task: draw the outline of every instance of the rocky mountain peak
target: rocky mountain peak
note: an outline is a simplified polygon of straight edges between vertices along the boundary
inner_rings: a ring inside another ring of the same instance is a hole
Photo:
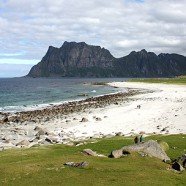
[[[186,57],[176,54],[161,54],[157,56],[154,52],[148,52],[144,49],[138,52],[134,51],[128,55],[124,57],[120,58],[114,58],[108,49],[102,48],[98,46],[89,45],[84,42],[71,42],[65,41],[59,49],[50,45],[46,54],[41,61],[30,70],[28,76],[35,77],[46,77],[50,76],[71,77],[157,77],[168,76],[181,75],[186,74]]]
[[[143,49],[139,52],[142,53],[147,54],[148,52],[144,49]]]

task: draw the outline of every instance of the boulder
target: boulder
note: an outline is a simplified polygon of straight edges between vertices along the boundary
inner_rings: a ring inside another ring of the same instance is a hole
[[[36,131],[42,130],[42,128],[38,126],[37,126],[33,129]]]
[[[181,157],[179,157],[175,160],[174,161],[179,163],[180,164],[185,168],[186,168],[186,154],[182,155]]]
[[[122,132],[118,132],[114,135],[117,136],[123,136],[123,133]]]
[[[8,122],[8,120],[9,122],[8,117],[5,117],[3,120],[4,123]]]
[[[117,150],[113,150],[109,156],[111,158],[119,158],[123,156],[123,150],[121,149]]]
[[[39,137],[42,135],[48,134],[47,133],[47,131],[41,128],[40,128],[37,133],[36,136]]]
[[[70,146],[74,146],[74,143],[72,142],[68,142],[64,145]]]
[[[53,143],[59,143],[60,142],[60,138],[57,136],[47,136],[45,140],[48,142]]]
[[[30,144],[30,142],[26,140],[24,140],[20,141],[20,142],[15,145],[17,146],[29,146]]]
[[[122,148],[123,151],[132,152],[143,152],[149,155],[150,156],[158,158],[166,162],[166,161],[170,161],[170,159],[165,152],[157,142],[153,140],[150,140],[144,143],[142,143],[126,146]]]
[[[172,164],[172,168],[175,170],[180,171],[184,171],[184,169],[182,165],[178,162],[175,162]]]
[[[90,156],[98,156],[98,154],[94,151],[93,151],[90,149],[85,149],[84,148],[83,153]]]

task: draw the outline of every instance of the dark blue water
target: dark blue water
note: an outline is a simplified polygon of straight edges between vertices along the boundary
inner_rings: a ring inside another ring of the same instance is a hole
[[[50,104],[63,103],[61,102],[73,100],[84,99],[87,97],[91,97],[121,91],[121,90],[108,86],[99,86],[91,85],[91,82],[102,82],[123,81],[127,79],[121,78],[98,78],[100,79],[94,78],[83,79],[67,78],[9,78],[5,79],[0,79],[0,111],[16,111],[29,110],[34,109],[38,107],[44,107]],[[82,94],[86,94],[86,97],[81,97]]]

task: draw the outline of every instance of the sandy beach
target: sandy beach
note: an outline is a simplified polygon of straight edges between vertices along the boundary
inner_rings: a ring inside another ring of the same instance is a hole
[[[96,138],[109,137],[117,135],[124,135],[129,136],[139,134],[142,130],[146,135],[157,134],[173,134],[186,133],[186,86],[182,85],[153,84],[143,83],[120,82],[113,82],[108,84],[111,86],[127,88],[129,90],[136,90],[144,93],[132,95],[119,102],[112,103],[106,106],[95,108],[89,107],[82,111],[70,113],[61,117],[50,118],[46,119],[42,122],[32,121],[27,121],[19,123],[12,122],[1,125],[0,132],[0,145],[1,149],[5,149],[15,147],[20,147],[25,146],[30,147],[36,144],[42,144],[46,145],[56,143],[71,144],[75,141],[80,141],[92,138]]]
[[[136,134],[143,130],[147,134],[171,134],[186,133],[186,86],[178,85],[154,84],[140,83],[118,82],[114,82],[109,84],[112,86],[129,88],[138,89],[146,89],[155,91],[152,93],[142,94],[130,97],[130,101],[117,105],[112,105],[107,107],[103,109],[98,109],[94,110],[90,113],[82,114],[82,116],[87,117],[89,121],[85,125],[79,124],[69,128],[65,131],[72,132],[77,136],[89,136],[100,133],[104,135],[109,134],[113,134],[120,132],[126,135]],[[103,121],[95,121],[93,116],[100,117]],[[140,109],[136,107],[140,104]]]

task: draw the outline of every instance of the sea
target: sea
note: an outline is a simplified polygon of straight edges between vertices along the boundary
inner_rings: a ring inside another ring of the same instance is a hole
[[[121,88],[115,88],[110,86],[104,85],[102,86],[94,85],[95,82],[104,82],[125,81],[128,79],[124,78],[0,78],[0,112],[18,112],[32,110],[40,109],[54,105],[65,103],[71,101],[86,99],[86,98],[109,94],[126,91],[125,89]]]

